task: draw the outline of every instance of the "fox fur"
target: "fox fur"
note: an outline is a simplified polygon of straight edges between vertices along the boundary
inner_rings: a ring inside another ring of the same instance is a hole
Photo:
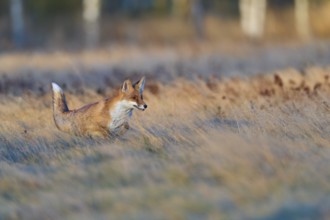
[[[112,99],[108,98],[94,103],[88,104],[78,109],[70,110],[68,107],[63,90],[56,83],[52,83],[53,112],[53,116],[56,127],[60,130],[78,136],[85,136],[107,138],[115,137],[123,134],[130,128],[128,123],[134,109],[142,110],[143,111],[147,108],[147,104],[143,101],[143,94],[145,82],[145,78],[143,77],[137,83],[132,84],[130,80],[126,80],[117,94]]]

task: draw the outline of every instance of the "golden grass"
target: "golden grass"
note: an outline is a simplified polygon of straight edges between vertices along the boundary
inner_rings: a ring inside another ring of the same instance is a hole
[[[145,98],[149,108],[144,112],[134,112],[131,124],[132,129],[121,138],[111,142],[74,137],[60,132],[55,128],[52,117],[50,91],[44,94],[26,93],[19,97],[8,94],[1,94],[0,121],[0,217],[6,219],[93,219],[97,218],[126,219],[182,219],[191,218],[230,219],[259,218],[279,219],[301,217],[325,219],[329,217],[330,201],[330,174],[329,170],[330,148],[329,128],[330,94],[329,69],[313,67],[304,70],[304,74],[294,69],[289,69],[245,79],[233,78],[188,81],[179,78],[171,83],[147,82]],[[91,88],[83,88],[83,95],[76,91],[67,92],[69,107],[73,108],[105,97]]]

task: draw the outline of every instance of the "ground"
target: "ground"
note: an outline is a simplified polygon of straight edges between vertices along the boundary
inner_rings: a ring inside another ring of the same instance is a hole
[[[237,219],[329,219],[330,215],[330,71],[325,62],[328,52],[326,45],[316,45],[308,47],[263,50],[248,56],[233,54],[229,56],[217,55],[206,46],[183,49],[176,51],[164,49],[142,51],[134,48],[120,49],[116,48],[105,51],[72,53],[64,52],[33,54],[3,54],[0,58],[2,69],[0,84],[0,219],[7,219]],[[131,130],[122,137],[112,141],[70,136],[57,130],[52,119],[50,81],[56,81],[64,88],[70,108],[77,108],[84,104],[105,98],[126,78],[137,80],[142,74],[147,76],[145,98],[148,108],[145,112],[134,111],[130,125]],[[274,54],[274,60],[258,59],[263,54]],[[312,57],[316,62],[305,64],[306,58]],[[306,51],[300,60],[299,51]]]

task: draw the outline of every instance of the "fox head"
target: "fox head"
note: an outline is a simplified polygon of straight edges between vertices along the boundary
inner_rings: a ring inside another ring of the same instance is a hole
[[[127,101],[127,105],[132,108],[135,108],[143,111],[147,108],[147,104],[144,102],[143,98],[143,94],[145,82],[145,77],[142,77],[139,81],[133,84],[132,84],[130,80],[128,80],[124,81],[123,86],[122,84],[121,92],[123,95],[123,100]]]

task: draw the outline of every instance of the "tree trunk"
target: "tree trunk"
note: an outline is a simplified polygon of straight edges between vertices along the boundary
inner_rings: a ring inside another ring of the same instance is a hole
[[[241,20],[241,26],[244,33],[244,34],[253,39],[258,39],[263,38],[266,13],[266,0],[240,0],[239,4]]]
[[[204,11],[203,6],[201,0],[191,0],[191,14],[194,27],[198,39],[204,39],[205,35],[204,20]]]
[[[24,32],[23,5],[22,0],[11,0],[10,3],[10,14],[11,18],[12,34],[13,41],[17,48],[23,47],[25,39]]]
[[[309,19],[309,4],[308,0],[295,0],[295,20],[297,32],[300,37],[305,40],[307,40],[311,37]]]
[[[88,47],[94,47],[98,45],[99,43],[100,27],[99,20],[100,14],[101,4],[100,0],[83,0],[83,17],[84,21],[85,37],[85,45]]]

